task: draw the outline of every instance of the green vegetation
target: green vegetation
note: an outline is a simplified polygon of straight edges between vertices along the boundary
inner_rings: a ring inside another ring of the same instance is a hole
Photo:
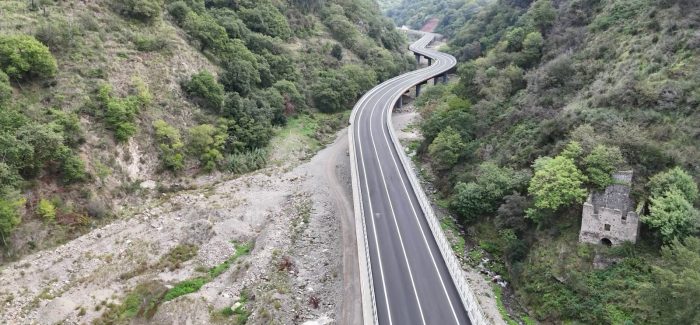
[[[517,305],[525,305],[530,317],[549,323],[636,324],[692,323],[700,304],[689,297],[696,288],[690,266],[696,260],[699,214],[697,206],[699,173],[696,164],[700,157],[698,97],[700,78],[693,73],[700,65],[700,58],[695,19],[700,9],[684,1],[621,0],[531,1],[496,0],[491,2],[410,1],[388,12],[398,22],[418,27],[431,18],[440,18],[438,29],[451,37],[448,50],[459,59],[457,83],[427,89],[416,102],[421,111],[424,140],[416,151],[434,170],[440,200],[447,203],[465,229],[475,229],[465,238],[470,261],[477,261],[483,252],[492,256],[489,267],[511,281],[518,303],[504,305],[514,320],[526,321]],[[608,248],[577,243],[582,202],[589,193],[617,183],[611,176],[612,172],[631,169],[635,175],[630,189],[643,223],[637,243]],[[617,262],[599,269],[593,268],[593,258]],[[671,302],[679,307],[678,313],[670,316]],[[656,288],[665,292],[657,300],[652,291]]]
[[[184,168],[184,158],[183,149],[184,145],[181,139],[180,132],[175,128],[162,120],[155,120],[153,125],[161,159],[164,167],[174,171],[178,171]]]
[[[162,9],[162,0],[112,0],[112,5],[117,12],[127,17],[146,22],[151,22],[160,17]]]
[[[34,37],[26,35],[14,35],[10,36],[0,36],[0,69],[14,80],[18,80],[38,78],[50,78],[55,76],[57,71],[57,64],[55,59],[50,52],[48,47],[36,40]]]
[[[200,106],[211,110],[216,113],[220,113],[223,103],[225,94],[223,86],[219,83],[212,74],[207,71],[202,71],[197,74],[193,75],[190,80],[183,84],[183,88],[190,97],[197,101],[201,101]]]
[[[37,205],[36,212],[39,216],[40,216],[46,221],[54,221],[56,217],[56,208],[52,202],[48,200],[44,199],[40,199]]]
[[[137,132],[136,119],[140,110],[150,104],[151,100],[151,96],[147,88],[139,81],[135,79],[133,88],[136,94],[128,96],[124,98],[119,98],[114,96],[112,87],[108,84],[104,84],[99,87],[97,95],[97,100],[101,109],[104,111],[99,113],[103,116],[108,128],[112,130],[117,141],[126,141]]]

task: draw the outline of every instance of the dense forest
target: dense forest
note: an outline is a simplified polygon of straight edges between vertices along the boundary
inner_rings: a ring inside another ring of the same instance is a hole
[[[408,26],[413,29],[420,30],[426,23],[432,19],[439,20],[435,31],[450,37],[456,29],[455,27],[464,25],[479,12],[481,8],[495,1],[492,0],[428,0],[408,1],[410,0],[396,1],[380,0],[379,3],[385,7],[385,14],[394,20],[397,26]]]
[[[423,117],[421,128],[425,138],[418,149],[424,162],[430,165],[442,202],[465,228],[468,246],[462,254],[477,265],[485,254],[492,257],[488,267],[507,278],[514,290],[508,305],[509,321],[535,319],[548,323],[627,324],[697,324],[700,317],[700,251],[698,197],[700,146],[700,8],[691,0],[500,0],[460,19],[445,15],[439,26],[452,38],[447,49],[459,59],[458,82],[429,89],[417,102]],[[639,241],[612,247],[578,243],[582,203],[591,192],[613,184],[612,171],[633,170],[632,195],[642,219]],[[401,14],[396,23],[422,24],[433,13],[414,14],[405,6],[393,11]],[[451,1],[416,1],[415,8],[426,2],[446,6]]]
[[[141,181],[157,179],[160,192],[182,188],[180,181],[207,172],[242,173],[262,167],[268,158],[266,148],[273,135],[292,118],[347,111],[359,95],[380,81],[407,70],[413,61],[402,52],[406,42],[390,20],[379,15],[376,3],[366,0],[342,1],[289,0],[241,1],[207,0],[111,0],[80,2],[21,0],[0,2],[0,139],[0,243],[5,253],[1,259],[59,243],[117,213],[115,203],[140,197]]]

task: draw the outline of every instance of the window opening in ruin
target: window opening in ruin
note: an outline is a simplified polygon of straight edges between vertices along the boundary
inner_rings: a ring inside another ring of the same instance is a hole
[[[610,231],[611,227],[610,224],[605,224],[604,227],[605,231]]]

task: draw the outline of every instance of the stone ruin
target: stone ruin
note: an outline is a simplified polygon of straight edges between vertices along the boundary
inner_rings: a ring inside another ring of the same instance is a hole
[[[614,183],[606,188],[604,192],[596,191],[590,194],[583,206],[581,230],[579,236],[579,242],[602,244],[609,246],[621,244],[626,241],[636,242],[638,236],[639,222],[639,215],[634,211],[632,199],[629,197],[633,171],[622,171],[613,174]]]

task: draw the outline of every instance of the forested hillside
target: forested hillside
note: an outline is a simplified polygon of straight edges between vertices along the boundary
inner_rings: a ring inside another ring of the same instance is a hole
[[[441,22],[442,29],[452,36],[448,49],[459,59],[458,82],[426,91],[418,103],[422,110],[424,140],[419,151],[432,168],[443,201],[465,228],[470,246],[464,254],[477,265],[484,254],[493,257],[488,266],[511,282],[514,295],[505,301],[512,318],[526,319],[525,314],[547,323],[578,322],[590,324],[695,324],[700,318],[700,303],[696,298],[700,292],[700,252],[698,198],[700,167],[700,9],[694,1],[682,0],[502,0],[466,16],[466,23]],[[632,195],[642,219],[638,243],[612,247],[578,243],[582,204],[590,192],[612,184],[611,172],[618,170],[633,170]]]
[[[339,1],[259,0],[226,1],[222,0],[121,0],[65,1],[21,0],[0,2],[0,206],[0,236],[5,258],[54,245],[138,206],[144,196],[186,188],[196,175],[218,171],[224,174],[240,174],[265,165],[269,140],[290,120],[315,119],[322,113],[335,113],[350,109],[355,98],[378,82],[407,69],[411,61],[401,52],[406,42],[389,20],[380,16],[376,4],[368,0]],[[311,123],[327,132],[343,118],[341,113]]]
[[[386,8],[386,15],[393,19],[397,26],[408,26],[413,29],[420,30],[430,19],[437,19],[439,22],[437,26],[436,32],[449,36],[455,30],[455,26],[462,26],[479,12],[480,8],[494,2],[493,0],[418,0],[414,1],[408,0],[399,1],[379,0],[380,4],[383,3]]]

